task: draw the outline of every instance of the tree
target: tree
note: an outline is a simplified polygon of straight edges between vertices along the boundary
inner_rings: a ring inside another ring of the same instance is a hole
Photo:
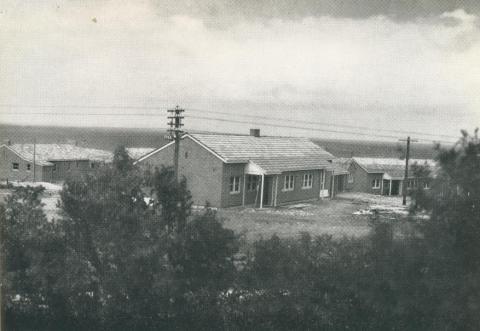
[[[125,173],[129,171],[133,170],[134,166],[133,163],[133,159],[129,156],[128,152],[125,147],[122,145],[116,148],[114,152],[113,162],[113,166],[119,171]]]
[[[178,184],[175,178],[173,170],[170,168],[166,168],[162,167],[161,169],[155,168],[154,172],[148,180],[148,184],[152,187],[151,194],[154,200],[153,205],[155,209],[162,217],[165,223],[167,233],[170,235],[174,235],[174,233],[184,233],[188,218],[191,214],[191,210],[192,204],[191,195],[187,187],[186,179],[184,177]]]
[[[432,212],[428,229],[434,236],[442,235],[442,241],[449,246],[447,250],[452,252],[456,255],[455,259],[461,263],[462,269],[474,272],[480,271],[480,144],[477,128],[473,136],[469,136],[466,132],[462,132],[463,136],[455,146],[449,149],[439,149],[438,160],[440,167],[438,175],[433,182],[431,194],[421,203]],[[438,237],[433,241],[438,241]]]
[[[65,214],[63,223],[67,244],[67,263],[65,275],[65,292],[70,302],[71,314],[85,325],[115,329],[154,329],[179,327],[190,328],[198,324],[208,311],[214,313],[217,289],[232,271],[231,256],[236,250],[234,233],[224,229],[214,213],[209,210],[203,215],[191,217],[191,199],[184,180],[177,185],[168,169],[156,170],[152,176],[145,178],[140,169],[134,167],[123,148],[118,148],[115,153],[114,162],[91,176],[78,180],[67,181],[61,193],[61,207]],[[151,186],[151,197],[147,197],[145,184]]]
[[[431,216],[422,229],[424,234],[429,259],[426,269],[430,278],[430,287],[432,292],[442,299],[442,305],[438,307],[438,320],[440,324],[445,325],[453,329],[480,329],[480,319],[477,312],[480,307],[480,253],[480,143],[477,129],[472,137],[463,130],[462,137],[456,145],[448,149],[442,149],[438,146],[438,155],[437,160],[440,167],[437,175],[432,184],[430,193],[418,202],[420,206],[430,211]]]
[[[62,294],[57,287],[65,263],[63,254],[65,245],[63,234],[59,225],[53,221],[48,221],[42,209],[43,205],[40,199],[44,187],[17,187],[7,199],[1,215],[2,246],[5,262],[4,280],[7,285],[4,292],[7,309],[7,320],[9,328],[50,328],[53,320],[62,320],[65,315],[66,303]]]
[[[165,259],[166,249],[162,227],[163,221],[148,208],[143,188],[144,178],[138,169],[134,168],[130,159],[123,148],[116,149],[113,165],[101,169],[95,174],[79,180],[67,180],[61,193],[60,206],[64,213],[63,225],[68,246],[68,263],[65,275],[66,292],[71,301],[72,314],[85,319],[85,324],[113,325],[123,328],[140,328],[145,329],[159,327],[157,314],[162,314],[164,304],[169,299],[160,295],[164,290],[162,283],[169,274]]]
[[[425,185],[430,186],[433,180],[432,171],[431,167],[427,163],[423,164],[413,163],[412,168],[413,177],[414,177],[411,188],[409,194],[412,199],[411,208],[413,213],[420,208],[425,209],[431,211],[432,206],[427,203],[432,200],[429,199],[430,193],[429,189],[426,189]]]
[[[195,217],[187,223],[185,231],[176,237],[174,242],[169,251],[169,258],[170,262],[175,269],[177,276],[184,281],[188,289],[208,288],[215,289],[222,289],[231,283],[235,270],[233,262],[233,256],[238,250],[238,243],[237,238],[232,230],[225,229],[213,210],[207,208],[203,214]]]
[[[192,216],[190,194],[184,181],[176,184],[167,168],[148,178],[135,166],[123,148],[117,148],[113,163],[87,176],[66,181],[60,194],[61,219],[50,222],[45,217],[40,199],[43,188],[19,188],[9,197],[1,220],[7,264],[9,327],[40,330],[80,330],[91,329],[140,330],[209,328],[214,323],[220,328],[217,300],[219,293],[232,282],[234,271],[232,256],[239,248],[232,231],[224,229],[216,214],[209,208],[202,214]],[[153,183],[154,203],[145,195],[146,185]]]

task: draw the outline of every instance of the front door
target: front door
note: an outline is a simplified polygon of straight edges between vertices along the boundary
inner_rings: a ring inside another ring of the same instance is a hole
[[[383,180],[383,188],[382,195],[389,195],[390,193],[390,180]]]
[[[400,180],[393,180],[392,182],[392,186],[391,195],[399,195],[400,191]]]

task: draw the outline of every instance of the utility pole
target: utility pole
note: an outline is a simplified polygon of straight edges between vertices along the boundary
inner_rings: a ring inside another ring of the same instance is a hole
[[[170,127],[169,131],[171,138],[175,141],[174,162],[174,172],[175,180],[178,184],[179,172],[179,154],[180,140],[182,132],[181,127],[184,125],[181,123],[184,116],[181,114],[186,110],[179,108],[178,105],[173,109],[167,110],[169,114],[168,119],[170,120],[168,124]]]
[[[33,149],[33,181],[35,184],[36,180],[36,138],[34,138]]]
[[[403,184],[402,190],[403,200],[401,204],[406,205],[407,190],[408,184],[408,172],[410,153],[410,143],[413,142],[417,142],[417,140],[411,140],[410,136],[408,136],[406,140],[404,139],[400,139],[399,141],[406,141],[407,143],[405,158],[405,170]]]

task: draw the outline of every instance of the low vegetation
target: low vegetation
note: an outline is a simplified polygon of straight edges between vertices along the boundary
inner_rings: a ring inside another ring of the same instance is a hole
[[[366,237],[337,239],[327,235],[313,237],[306,232],[298,239],[281,239],[277,237],[255,241],[252,255],[240,260],[238,254],[239,242],[233,231],[226,229],[214,211],[207,209],[202,215],[192,214],[190,198],[185,181],[177,184],[167,168],[145,175],[135,168],[123,148],[116,151],[114,164],[85,179],[65,182],[60,199],[61,217],[52,222],[46,220],[39,197],[42,189],[18,187],[1,208],[2,240],[6,266],[5,279],[7,323],[8,329],[29,330],[238,330],[249,329],[272,330],[314,329],[325,330],[479,330],[480,324],[480,144],[476,131],[474,136],[464,135],[453,149],[439,151],[440,171],[429,190],[416,192],[412,196],[411,213],[427,213],[431,216],[425,219],[411,218],[413,230],[399,239],[394,236],[391,223],[381,217],[372,217],[370,234]],[[154,199],[146,199],[145,191]]]

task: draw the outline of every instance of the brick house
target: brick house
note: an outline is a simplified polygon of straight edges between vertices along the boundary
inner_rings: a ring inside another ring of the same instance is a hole
[[[93,172],[98,167],[112,160],[113,154],[107,151],[95,149],[85,148],[69,144],[36,144],[34,149],[34,144],[5,144],[0,146],[0,181],[34,181],[45,182],[59,182],[69,178],[78,178],[85,174]]]
[[[390,158],[373,158],[353,157],[348,167],[347,184],[346,188],[348,191],[361,192],[383,195],[401,195],[403,191],[403,184],[405,168],[405,160]],[[426,165],[435,171],[435,161],[427,159],[410,159],[409,165],[408,189],[412,188],[420,184],[425,188],[429,188],[429,180],[415,178],[413,172],[412,168],[414,164],[421,165]],[[420,180],[421,184],[416,182]]]
[[[204,205],[208,202],[215,207],[223,207],[247,205],[260,207],[275,206],[292,202],[317,199],[327,195],[328,185],[332,173],[331,166],[333,156],[308,139],[302,138],[260,136],[259,130],[251,130],[251,135],[201,134],[185,134],[180,142],[179,175],[185,177],[195,205]],[[136,164],[147,169],[173,166],[174,141],[136,160]]]

